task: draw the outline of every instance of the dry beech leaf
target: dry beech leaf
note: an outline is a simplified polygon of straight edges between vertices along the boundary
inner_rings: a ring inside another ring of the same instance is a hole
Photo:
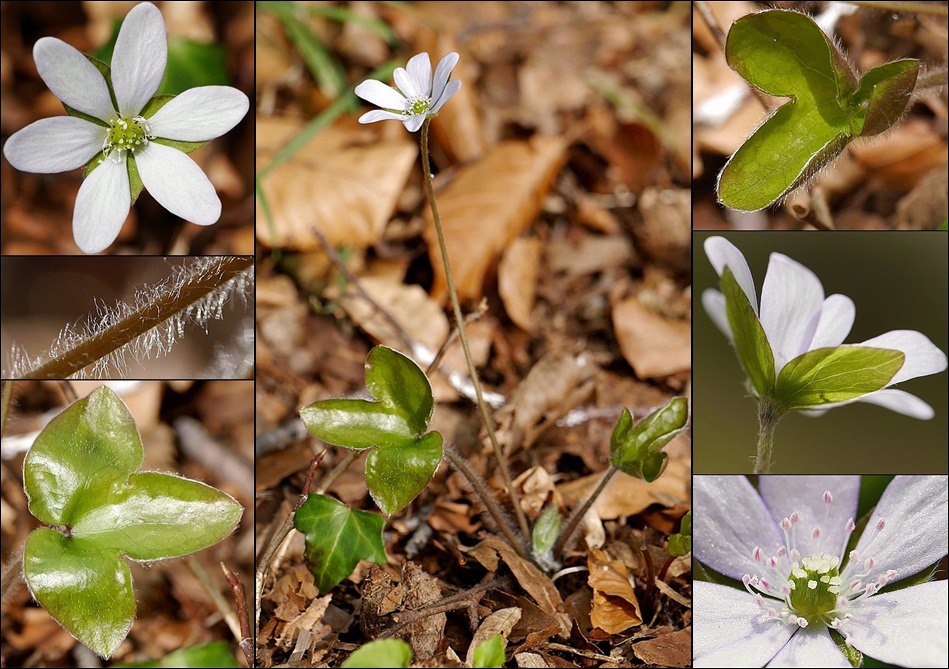
[[[515,655],[515,659],[519,668],[524,669],[548,669],[549,666],[542,656],[536,653],[523,652]]]
[[[543,247],[542,242],[535,238],[518,238],[505,250],[498,268],[498,289],[507,314],[516,325],[526,332],[532,332],[531,314],[534,306],[537,278]]]
[[[684,320],[669,320],[653,313],[642,306],[635,295],[614,305],[612,315],[615,334],[624,357],[633,368],[637,376],[642,379],[661,377],[691,369],[691,324]]]
[[[540,211],[543,199],[549,191],[566,158],[566,141],[560,138],[536,136],[527,141],[509,141],[492,148],[479,161],[462,169],[453,182],[436,196],[457,291],[460,299],[480,299],[485,276],[501,252],[531,224]],[[441,303],[448,295],[438,243],[430,211],[426,209],[426,227],[423,235],[428,246],[435,277],[432,296]]]
[[[409,138],[381,141],[371,131],[337,124],[319,132],[291,158],[263,178],[262,185],[273,219],[271,228],[258,199],[256,215],[258,241],[270,247],[306,251],[322,248],[312,229],[317,227],[334,246],[365,248],[379,241],[415,162],[418,148]],[[276,153],[303,128],[303,123],[292,119],[263,117],[257,119],[257,170],[264,168],[273,160]]]
[[[691,627],[661,635],[653,639],[637,642],[632,645],[632,649],[637,658],[649,665],[667,667],[687,667],[692,666],[692,634]]]
[[[593,604],[590,616],[592,625],[601,629],[610,634],[617,634],[643,622],[638,601],[633,588],[626,565],[622,561],[611,559],[603,550],[594,550],[588,559],[589,575],[588,582],[593,591]]]
[[[466,666],[472,666],[475,652],[480,644],[499,634],[506,640],[511,631],[520,620],[522,616],[522,609],[515,607],[498,609],[486,617],[473,636],[466,657]]]

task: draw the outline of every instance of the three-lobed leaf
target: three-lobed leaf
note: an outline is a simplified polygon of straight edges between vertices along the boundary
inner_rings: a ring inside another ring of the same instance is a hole
[[[129,568],[122,556],[145,562],[185,555],[216,543],[232,532],[242,514],[242,507],[231,497],[198,481],[156,472],[135,473],[144,458],[141,440],[129,411],[114,392],[103,386],[64,409],[42,430],[24,461],[24,487],[32,514],[55,529],[39,528],[29,536],[24,552],[24,577],[35,599],[66,629],[101,656],[110,657],[129,631],[135,615],[135,602]]]
[[[352,399],[331,399],[318,401],[301,409],[300,416],[308,430],[317,437],[331,444],[356,449],[373,448],[366,460],[366,478],[369,491],[377,505],[389,517],[411,502],[430,481],[442,458],[442,437],[436,432],[424,433],[434,412],[434,399],[431,385],[423,371],[408,357],[386,346],[375,346],[366,359],[366,386],[374,400]]]
[[[334,499],[320,495],[310,494],[304,504],[295,512],[294,527],[305,535],[305,553],[315,578],[315,584],[321,593],[326,593],[351,574],[361,559],[383,565],[387,561],[382,534],[385,519],[377,515],[362,511],[349,509],[346,505]]]
[[[651,482],[657,479],[664,469],[668,458],[662,448],[685,428],[688,421],[688,401],[682,397],[677,397],[645,418],[637,424],[633,425],[631,413],[625,408],[611,436],[611,463],[626,474]]]
[[[794,11],[775,9],[747,15],[735,21],[728,34],[725,51],[728,64],[751,84],[767,94],[791,98],[761,124],[728,161],[720,176],[718,186],[719,202],[732,208],[751,211],[767,207],[799,186],[839,154],[853,138],[880,133],[895,124],[908,106],[918,71],[918,60],[905,60],[880,66],[869,71],[859,80],[834,42],[808,16]]]

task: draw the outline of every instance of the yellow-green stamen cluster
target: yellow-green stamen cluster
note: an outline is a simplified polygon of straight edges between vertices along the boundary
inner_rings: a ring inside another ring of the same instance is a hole
[[[403,114],[413,116],[423,114],[428,111],[431,105],[431,99],[421,96],[410,100],[409,99],[407,109]]]
[[[109,131],[103,143],[103,157],[108,157],[115,151],[128,151],[134,154],[136,150],[148,144],[149,140],[156,136],[152,133],[147,120],[140,115],[131,119],[127,119],[123,117],[110,121]]]
[[[810,623],[816,623],[837,608],[837,601],[840,593],[842,581],[839,575],[840,558],[823,553],[812,557],[804,558],[799,565],[796,563],[792,564],[788,585],[791,589],[790,598],[791,607],[799,616],[804,618]]]

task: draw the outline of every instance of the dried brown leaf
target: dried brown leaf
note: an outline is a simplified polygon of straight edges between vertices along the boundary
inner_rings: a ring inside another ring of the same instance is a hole
[[[518,238],[505,250],[498,268],[498,289],[507,314],[516,325],[527,332],[533,331],[531,315],[534,305],[537,275],[543,250],[542,242],[535,238]]]
[[[684,320],[671,320],[655,314],[641,305],[637,297],[633,296],[617,303],[612,312],[615,334],[624,357],[633,368],[639,378],[656,378],[691,369],[691,324]]]

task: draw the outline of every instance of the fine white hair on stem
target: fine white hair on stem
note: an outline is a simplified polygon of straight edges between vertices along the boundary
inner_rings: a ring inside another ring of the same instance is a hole
[[[149,360],[165,356],[185,334],[191,325],[207,330],[208,322],[223,318],[225,305],[236,303],[245,309],[254,287],[254,263],[238,271],[223,272],[234,257],[214,256],[209,257],[186,258],[182,265],[171,267],[169,275],[157,282],[139,287],[129,300],[109,305],[97,298],[91,311],[82,322],[65,325],[56,337],[47,353],[32,358],[22,347],[15,346],[10,353],[10,371],[4,371],[4,377],[23,378],[42,376],[41,369],[58,360],[66,360],[96,337],[106,337],[118,344],[99,353],[84,366],[68,375],[72,378],[121,378],[129,374],[129,360]],[[248,348],[252,352],[252,325],[242,322],[241,333],[229,343],[225,351],[215,346],[215,354],[230,356],[230,360],[210,360],[202,375],[246,370],[247,351],[235,355],[229,348],[234,345]],[[123,335],[126,324],[141,320],[149,310],[150,327],[133,336]],[[195,293],[197,286],[208,286],[207,290]]]

